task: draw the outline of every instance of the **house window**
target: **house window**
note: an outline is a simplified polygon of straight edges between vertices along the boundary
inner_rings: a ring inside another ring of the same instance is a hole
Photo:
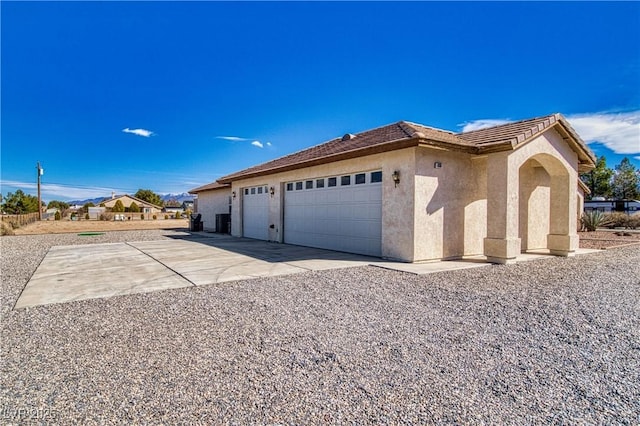
[[[296,182],[296,190],[302,190],[303,188],[303,183],[301,182]]]
[[[251,195],[255,195],[256,191],[256,190],[255,186],[254,188],[251,188]]]
[[[313,181],[311,180],[309,180],[305,182],[305,189],[313,189]]]
[[[382,171],[378,171],[374,172],[371,172],[371,178],[370,182],[373,183],[383,182],[382,181]]]
[[[337,186],[337,178],[335,177],[331,177],[329,178],[328,179],[328,187],[333,187]]]
[[[245,195],[248,195],[249,193],[249,189],[247,188],[245,188]]]
[[[360,174],[356,174],[355,177],[355,184],[365,184],[366,178],[365,172]]]
[[[351,176],[349,175],[345,176],[342,176],[341,179],[341,186],[347,186],[351,184]]]
[[[286,188],[287,191],[292,191],[293,189],[293,183],[287,183]]]
[[[317,179],[316,182],[316,188],[324,188],[325,184],[325,183],[324,179]]]
[[[257,193],[260,194],[262,194],[263,190],[263,187],[258,187],[257,189]]]

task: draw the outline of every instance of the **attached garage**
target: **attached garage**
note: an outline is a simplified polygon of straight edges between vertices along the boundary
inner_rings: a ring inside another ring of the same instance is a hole
[[[377,256],[381,256],[382,204],[382,171],[375,171],[287,182],[285,186],[284,201],[284,243],[286,243]]]
[[[256,186],[244,188],[242,198],[242,216],[243,236],[247,238],[251,238],[263,240],[268,240],[269,236],[268,232],[269,226],[269,201],[268,188],[264,186]]]
[[[510,263],[522,250],[543,249],[554,255],[572,256],[577,248],[577,174],[593,169],[596,158],[560,113],[472,131],[457,133],[403,121],[338,138],[222,177],[216,183],[231,186],[231,235],[357,253],[410,262],[460,258],[483,255],[492,263]]]

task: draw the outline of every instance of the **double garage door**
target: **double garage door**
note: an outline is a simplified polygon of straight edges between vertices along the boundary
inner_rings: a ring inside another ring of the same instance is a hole
[[[284,243],[376,256],[381,256],[382,171],[376,171],[287,182],[285,186],[284,203]],[[243,233],[245,237],[267,240],[269,225],[269,199],[268,188],[264,186],[243,188]]]

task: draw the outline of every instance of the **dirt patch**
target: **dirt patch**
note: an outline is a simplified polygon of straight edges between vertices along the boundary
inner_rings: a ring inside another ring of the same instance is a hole
[[[68,220],[54,221],[42,221],[33,223],[14,230],[14,235],[58,234],[59,233],[74,233],[95,232],[118,231],[145,230],[150,229],[189,229],[189,219],[160,219],[158,220],[113,221],[95,221],[91,220],[73,221]]]
[[[640,232],[636,231],[622,230],[613,230],[611,231],[579,232],[578,234],[580,238],[580,248],[599,249],[604,249],[624,245],[636,243],[640,243]]]

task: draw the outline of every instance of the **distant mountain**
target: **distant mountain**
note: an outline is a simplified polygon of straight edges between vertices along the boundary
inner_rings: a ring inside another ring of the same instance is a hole
[[[179,202],[181,203],[185,201],[193,201],[195,197],[191,194],[184,192],[186,193],[174,194],[167,194],[161,195],[161,199],[164,201],[174,200]]]
[[[194,196],[188,193],[179,193],[177,194],[159,194],[163,202],[174,200],[180,203],[187,201],[194,201]],[[106,198],[110,198],[110,196],[105,196],[96,198],[81,200],[74,200],[66,202],[70,205],[83,205],[90,202],[96,205],[96,206]]]

